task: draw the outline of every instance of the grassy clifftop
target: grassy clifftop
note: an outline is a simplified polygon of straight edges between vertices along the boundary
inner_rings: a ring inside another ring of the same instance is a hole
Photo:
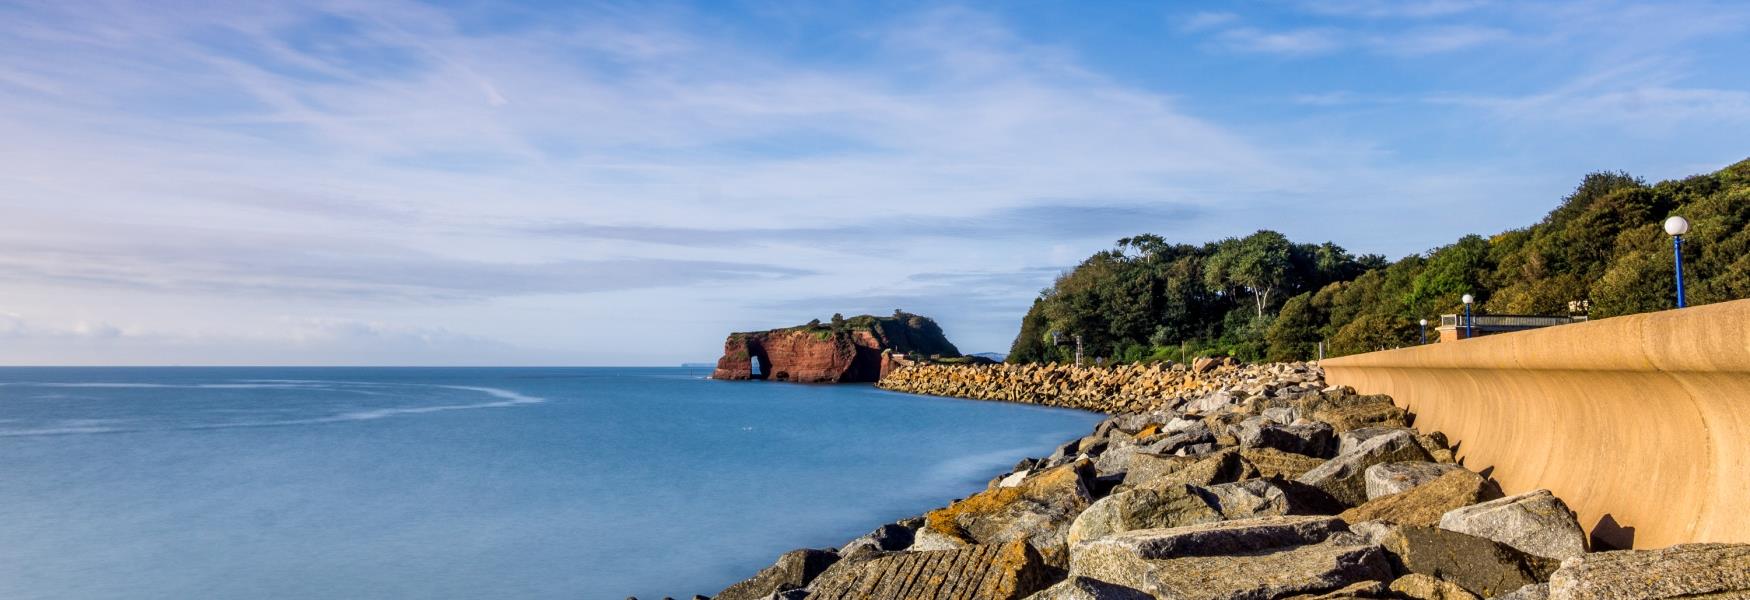
[[[892,316],[860,315],[847,318],[835,314],[831,320],[824,322],[817,319],[806,324],[771,330],[764,333],[791,332],[801,331],[809,333],[824,341],[836,335],[862,331],[871,333],[882,347],[903,354],[952,358],[960,356],[960,352],[946,337],[940,326],[932,318],[896,310]],[[761,332],[745,332],[732,335],[742,335]]]

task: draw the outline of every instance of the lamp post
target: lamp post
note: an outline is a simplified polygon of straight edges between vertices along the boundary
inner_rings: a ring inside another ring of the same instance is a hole
[[[1675,265],[1676,293],[1676,308],[1682,308],[1686,307],[1682,262],[1682,236],[1688,233],[1690,225],[1686,219],[1680,216],[1673,216],[1664,221],[1664,230],[1672,237]]]
[[[1426,334],[1426,327],[1428,323],[1427,319],[1424,318],[1419,320],[1420,330],[1420,343],[1424,345],[1427,343]]]
[[[1465,307],[1465,324],[1466,328],[1465,339],[1473,338],[1475,334],[1474,329],[1474,321],[1472,315],[1472,305],[1474,301],[1473,295],[1469,294],[1464,294],[1461,299]]]

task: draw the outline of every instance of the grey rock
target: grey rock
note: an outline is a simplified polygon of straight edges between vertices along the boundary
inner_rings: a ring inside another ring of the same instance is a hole
[[[1218,391],[1190,401],[1184,408],[1185,411],[1206,414],[1224,410],[1234,405],[1236,400],[1233,395],[1226,391]]]
[[[1132,457],[1144,450],[1136,444],[1112,445],[1094,461],[1095,472],[1099,475],[1107,475],[1124,473],[1128,468]]]
[[[783,554],[774,564],[762,570],[750,578],[730,586],[714,596],[715,600],[759,600],[778,592],[806,587],[818,576],[839,560],[840,556],[836,552],[811,549],[800,549]]]
[[[1136,548],[1146,558],[1163,558],[1239,554],[1321,542],[1333,534],[1346,531],[1346,527],[1340,519],[1322,516],[1280,516],[1217,522],[1166,529],[1155,529],[1117,534],[1107,538],[1126,537],[1120,545]]]
[[[1047,589],[1028,597],[1028,600],[1153,600],[1153,597],[1140,591],[1086,577],[1071,577]]]
[[[1370,521],[1351,526],[1354,532],[1383,547],[1390,557],[1396,572],[1428,575],[1450,582],[1479,597],[1491,597],[1511,592],[1524,586],[1545,581],[1556,566],[1555,561],[1530,555],[1495,541],[1431,527],[1399,525],[1380,521]]]
[[[1352,507],[1366,502],[1365,470],[1374,465],[1391,462],[1430,461],[1429,455],[1417,442],[1415,436],[1406,430],[1370,438],[1349,451],[1329,460],[1299,477],[1299,481],[1323,490],[1337,500]]]
[[[1546,581],[1545,583],[1532,584],[1524,586],[1517,590],[1501,596],[1497,596],[1494,600],[1547,600],[1550,594],[1549,585]]]
[[[1378,464],[1368,468],[1364,473],[1366,496],[1370,500],[1404,492],[1421,485],[1432,481],[1447,473],[1464,469],[1458,465],[1446,463],[1416,462],[1395,462]]]
[[[1338,435],[1338,454],[1345,454],[1355,449],[1360,443],[1373,438],[1401,431],[1415,434],[1414,430],[1395,427],[1365,427],[1344,432]]]
[[[1750,544],[1685,544],[1654,550],[1616,551],[1589,554],[1565,560],[1549,580],[1549,599],[1554,600],[1593,600],[1691,598],[1750,598]]]
[[[1262,416],[1278,424],[1285,425],[1291,424],[1300,419],[1300,415],[1298,410],[1292,407],[1273,407],[1262,410]]]
[[[1456,469],[1448,472],[1429,482],[1399,493],[1376,498],[1340,513],[1339,517],[1351,523],[1373,520],[1383,520],[1409,525],[1437,526],[1444,515],[1453,510],[1499,497],[1494,486],[1475,473],[1462,469]]]
[[[1288,480],[1258,478],[1206,487],[1202,492],[1219,510],[1225,519],[1245,519],[1268,516],[1305,515],[1325,514],[1342,508],[1320,490]]]
[[[1195,419],[1180,417],[1175,417],[1164,424],[1164,430],[1169,433],[1177,433],[1185,431],[1189,429],[1203,425],[1201,417]]]
[[[1150,443],[1145,446],[1147,452],[1156,453],[1171,454],[1192,445],[1213,443],[1216,438],[1207,425],[1200,421],[1182,430],[1171,433],[1164,438]]]
[[[926,514],[927,522],[913,545],[926,542],[922,532],[926,531],[971,544],[998,544],[1025,538],[1053,567],[1067,563],[1066,533],[1072,521],[1094,501],[1089,485],[1092,466],[1084,461],[1032,474],[1015,487],[989,489]]]
[[[1156,454],[1139,453],[1132,457],[1125,478],[1125,483],[1132,486],[1165,485],[1176,483],[1187,483],[1204,486],[1233,482],[1256,476],[1257,470],[1243,459],[1237,450],[1229,449],[1200,456],[1168,456]]]
[[[1140,529],[1167,528],[1222,521],[1223,515],[1201,488],[1192,485],[1176,484],[1159,487],[1144,487],[1116,493],[1095,502],[1074,519],[1068,531],[1067,542],[1071,547],[1080,542],[1103,537],[1116,533]]]
[[[968,542],[960,538],[926,529],[920,528],[914,532],[914,541],[906,550],[916,552],[948,550],[960,549],[969,546]]]
[[[1316,517],[1268,517],[1179,528],[1136,530],[1077,544],[1072,551],[1070,575],[1089,577],[1165,598],[1210,599],[1273,598],[1337,590],[1361,581],[1383,581],[1391,578],[1391,570],[1380,548],[1342,530],[1339,520]]]
[[[1282,451],[1271,448],[1245,448],[1240,451],[1241,456],[1258,471],[1259,477],[1278,477],[1292,480],[1321,465],[1325,461],[1318,458]]]
[[[1251,448],[1265,447],[1313,457],[1329,458],[1336,448],[1334,431],[1327,423],[1305,422],[1293,425],[1278,425],[1262,418],[1250,419],[1231,429],[1241,446]]]
[[[846,543],[838,552],[842,557],[849,558],[871,552],[891,552],[905,550],[911,546],[915,537],[915,528],[909,528],[897,523],[881,526],[873,531]]]
[[[820,575],[810,587],[809,600],[863,600],[879,598],[904,598],[910,600],[1020,600],[1052,584],[1052,570],[1028,543],[1016,540],[1001,544],[969,546],[960,550],[894,553],[842,561]]]
[[[1535,555],[1558,559],[1572,558],[1586,553],[1585,536],[1573,512],[1562,501],[1547,490],[1536,491],[1458,508],[1444,514],[1438,523],[1441,528],[1495,540]]]
[[[1072,458],[1079,454],[1079,448],[1081,444],[1081,439],[1077,439],[1065,443],[1058,446],[1053,453],[1048,456],[1044,462],[1049,463],[1066,458]]]
[[[1429,575],[1413,573],[1399,578],[1390,584],[1390,591],[1415,600],[1479,600],[1478,596],[1453,583]]]

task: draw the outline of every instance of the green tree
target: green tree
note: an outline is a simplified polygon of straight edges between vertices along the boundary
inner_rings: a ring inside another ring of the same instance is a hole
[[[1267,230],[1262,230],[1244,238],[1224,240],[1205,266],[1205,282],[1209,287],[1226,290],[1242,289],[1254,297],[1255,317],[1262,318],[1270,300],[1271,295],[1289,283],[1291,243],[1282,234]]]

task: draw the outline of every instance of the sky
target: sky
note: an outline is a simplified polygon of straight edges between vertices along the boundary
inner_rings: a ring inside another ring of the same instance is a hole
[[[1056,275],[1121,237],[1147,232],[1195,244],[1267,229],[1394,258],[1536,222],[1590,171],[1622,169],[1653,181],[1701,173],[1750,157],[1750,2],[1299,0],[1216,2],[637,2],[0,2],[0,364],[191,365],[667,365],[716,359],[725,333],[898,308],[935,317],[964,352],[1006,351],[1029,303]]]

